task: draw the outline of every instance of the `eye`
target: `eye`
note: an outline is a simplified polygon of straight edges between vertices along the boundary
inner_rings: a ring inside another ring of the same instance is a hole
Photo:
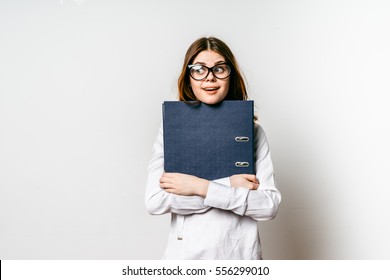
[[[216,65],[218,66],[214,66],[214,73],[224,73],[226,70],[226,66],[224,65]]]
[[[200,65],[197,65],[193,67],[192,68],[193,73],[199,74],[203,74],[205,71],[204,67]]]

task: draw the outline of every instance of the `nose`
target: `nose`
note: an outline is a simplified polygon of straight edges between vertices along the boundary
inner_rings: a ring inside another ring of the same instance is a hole
[[[205,79],[205,81],[216,81],[216,78],[211,70],[210,70],[208,74]]]

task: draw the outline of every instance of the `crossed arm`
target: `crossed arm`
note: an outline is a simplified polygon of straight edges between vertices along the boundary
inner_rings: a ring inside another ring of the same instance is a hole
[[[209,185],[209,181],[195,176],[179,173],[164,173],[160,179],[160,187],[169,193],[186,196],[197,195],[205,198],[207,194]],[[247,188],[251,190],[255,190],[259,187],[259,183],[255,175],[247,174],[240,174],[229,177],[231,187],[242,187]]]
[[[267,142],[264,132],[261,127],[257,127],[257,132],[255,141],[256,151],[256,175],[243,174],[235,175],[217,180],[210,181],[190,175],[178,173],[164,173],[163,165],[164,165],[162,128],[161,128],[154,145],[153,156],[150,162],[148,172],[148,179],[146,191],[145,202],[148,212],[157,215],[167,213],[174,213],[182,215],[186,215],[206,212],[211,208],[219,208],[225,210],[231,211],[239,215],[243,215],[250,216],[257,220],[265,220],[272,219],[276,214],[280,200],[280,193],[275,187],[273,175],[273,169]]]

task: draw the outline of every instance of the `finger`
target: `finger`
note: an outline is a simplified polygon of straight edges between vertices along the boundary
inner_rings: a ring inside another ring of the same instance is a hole
[[[255,175],[251,174],[240,174],[240,176],[248,180],[253,180],[254,177],[255,179]]]
[[[251,174],[241,174],[242,177],[252,182],[257,183],[258,181],[255,175]]]
[[[169,193],[175,193],[175,189],[165,189],[163,190]]]
[[[251,184],[247,186],[249,187],[248,188],[251,190],[257,190],[258,186],[257,184]]]
[[[172,177],[166,176],[164,173],[160,179],[160,183],[166,183],[164,182],[168,183],[172,183]]]
[[[171,178],[175,176],[177,174],[175,173],[167,172],[162,175],[165,176],[167,178]]]
[[[160,183],[160,187],[164,189],[171,189],[172,188],[172,184],[168,183]]]
[[[252,175],[252,180],[250,180],[254,183],[258,184],[259,182],[256,176],[257,175]]]

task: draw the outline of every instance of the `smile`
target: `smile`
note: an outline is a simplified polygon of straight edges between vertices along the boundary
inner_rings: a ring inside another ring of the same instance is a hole
[[[208,91],[215,91],[219,89],[219,87],[205,87],[207,88],[202,88],[203,90]]]

